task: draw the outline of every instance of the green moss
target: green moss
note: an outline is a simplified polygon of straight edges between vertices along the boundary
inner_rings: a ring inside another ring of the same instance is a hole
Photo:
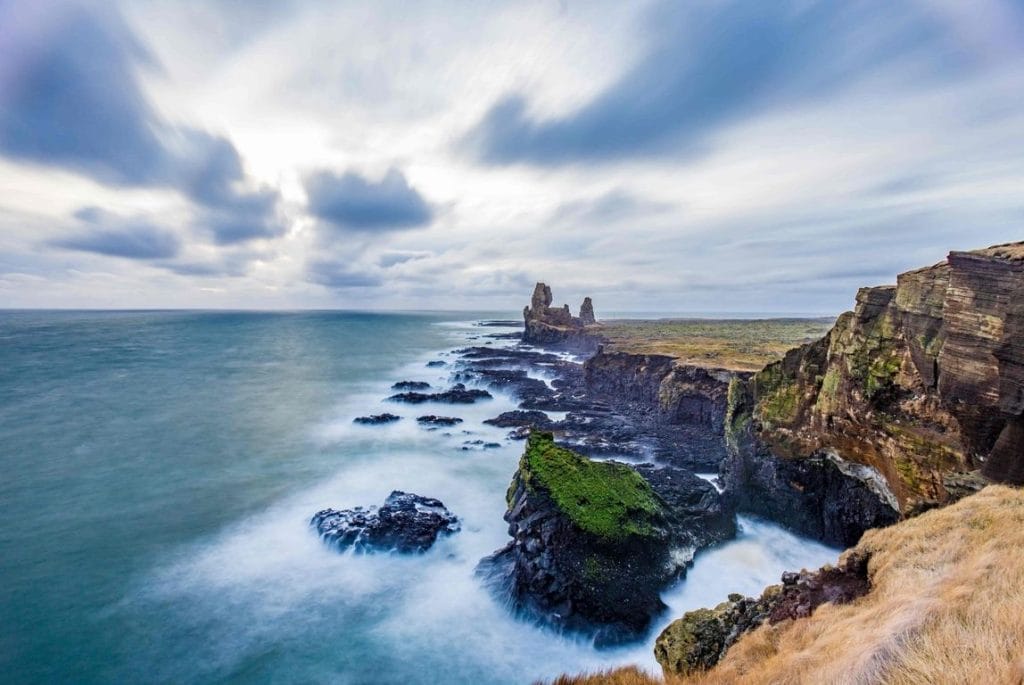
[[[740,435],[749,424],[752,418],[749,408],[745,406],[747,398],[747,384],[737,376],[731,376],[727,393],[727,401],[724,425],[725,438],[727,445],[737,449]]]
[[[529,437],[520,466],[520,477],[528,489],[543,488],[566,515],[582,530],[606,540],[618,540],[632,535],[647,536],[655,534],[655,523],[662,517],[662,506],[648,483],[632,469],[622,464],[592,461],[555,444],[550,433],[534,431]]]
[[[868,398],[874,397],[880,391],[892,385],[901,367],[901,360],[895,353],[887,353],[873,359],[868,366],[864,383],[865,391]]]
[[[591,582],[599,582],[604,580],[606,575],[599,559],[594,556],[588,556],[584,561],[584,577]]]
[[[758,416],[764,422],[770,424],[786,424],[791,423],[798,417],[801,396],[799,387],[795,384],[783,385],[759,401],[758,406]]]
[[[819,411],[827,414],[834,412],[838,406],[838,395],[841,379],[841,374],[837,368],[830,368],[822,379],[820,389],[815,407]]]

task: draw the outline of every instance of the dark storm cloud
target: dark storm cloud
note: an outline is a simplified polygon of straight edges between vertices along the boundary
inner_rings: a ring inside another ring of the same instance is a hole
[[[778,105],[790,106],[801,100],[823,96],[886,65],[915,63],[920,69],[919,78],[941,71],[948,79],[970,60],[953,50],[933,14],[909,4],[880,1],[859,3],[799,2],[662,3],[649,19],[645,37],[650,46],[639,62],[587,103],[564,116],[544,119],[530,116],[527,98],[515,93],[496,103],[464,141],[485,163],[502,164],[519,162],[552,165],[699,150],[716,129]]]
[[[89,206],[80,210],[75,215],[84,226],[76,234],[50,242],[55,247],[65,249],[138,260],[168,259],[177,256],[181,249],[181,241],[174,233],[137,218],[124,219]]]
[[[192,128],[171,126],[155,112],[143,94],[136,75],[138,69],[157,68],[151,57],[116,13],[90,4],[64,3],[0,3],[0,154],[20,161],[72,170],[110,185],[177,188],[210,215],[204,218],[218,244],[279,235],[285,229],[276,221],[277,194],[271,191],[247,192],[235,187],[246,180],[238,152],[228,139]]]
[[[417,190],[411,187],[401,171],[391,168],[380,181],[374,182],[352,171],[339,176],[327,171],[316,173],[306,180],[306,189],[309,199],[309,209],[312,214],[334,226],[353,231],[385,231],[412,228],[428,225],[433,220],[433,210]]]

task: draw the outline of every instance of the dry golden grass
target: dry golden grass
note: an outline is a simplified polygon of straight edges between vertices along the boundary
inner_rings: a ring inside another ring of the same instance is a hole
[[[666,682],[660,678],[656,678],[641,670],[634,667],[626,667],[597,673],[572,676],[563,675],[552,681],[551,685],[661,685]]]
[[[675,682],[697,685],[754,684],[799,685],[929,685],[933,684],[1024,685],[1024,490],[991,486],[947,508],[935,510],[889,528],[869,531],[857,547],[872,552],[869,569],[873,587],[867,595],[846,606],[822,605],[810,618],[760,628],[742,638],[712,671]],[[559,683],[649,683],[655,681],[599,679],[608,675]]]
[[[790,349],[800,344],[818,339],[826,333],[833,323],[833,319],[780,319],[746,320],[666,319],[662,320],[627,320],[602,322],[595,330],[608,340],[607,350],[640,354],[661,354],[674,357],[687,364],[741,371],[757,371],[769,363],[779,359]]]

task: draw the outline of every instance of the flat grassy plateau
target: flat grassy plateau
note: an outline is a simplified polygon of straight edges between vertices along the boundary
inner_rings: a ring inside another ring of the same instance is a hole
[[[741,371],[758,371],[767,364],[780,359],[789,349],[821,338],[831,328],[834,318],[781,318],[752,320],[678,319],[638,320],[610,320],[588,329],[608,340],[605,351],[672,356],[684,364]]]

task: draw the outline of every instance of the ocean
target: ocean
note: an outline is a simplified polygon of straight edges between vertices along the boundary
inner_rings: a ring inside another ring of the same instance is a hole
[[[451,368],[426,366],[487,333],[509,330],[475,325],[481,318],[508,317],[503,313],[199,312],[7,312],[0,314],[0,680],[14,683],[522,683],[575,671],[632,663],[654,670],[652,647],[657,631],[687,609],[718,604],[732,591],[755,595],[786,571],[835,561],[837,551],[791,534],[767,522],[741,516],[739,538],[699,555],[686,580],[664,592],[669,611],[645,641],[611,650],[516,619],[474,577],[475,563],[507,541],[504,495],[523,446],[480,422],[516,405],[503,395],[471,406],[399,406],[384,401],[396,380],[422,380],[446,386]],[[342,554],[322,544],[307,523],[318,509],[380,504],[393,488],[440,499],[463,520],[463,530],[420,556]],[[413,417],[429,413],[460,416],[466,421],[453,430],[427,431]],[[391,426],[354,426],[353,417],[387,411],[406,417]],[[501,442],[499,449],[462,449],[467,439]]]

